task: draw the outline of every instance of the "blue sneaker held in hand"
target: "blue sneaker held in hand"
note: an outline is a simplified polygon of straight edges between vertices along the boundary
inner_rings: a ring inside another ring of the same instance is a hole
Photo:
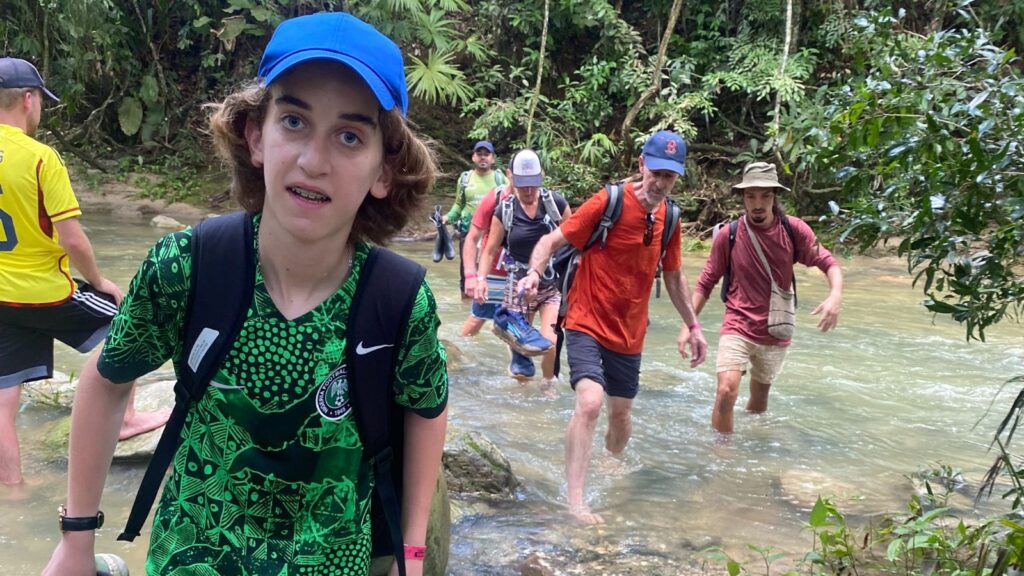
[[[536,356],[542,354],[552,347],[553,343],[547,339],[526,320],[521,313],[511,311],[506,308],[502,307],[495,312],[492,330],[498,337],[504,341],[515,351],[526,356]]]
[[[532,359],[519,353],[511,349],[511,361],[508,369],[509,373],[513,378],[520,379],[526,379],[534,377],[536,372],[535,366]]]

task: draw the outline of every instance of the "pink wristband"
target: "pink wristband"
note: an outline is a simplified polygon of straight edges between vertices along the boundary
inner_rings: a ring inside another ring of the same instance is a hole
[[[417,560],[421,561],[425,559],[426,550],[426,546],[420,546],[404,545],[404,558],[408,560]]]
[[[701,325],[699,321],[696,321],[688,326],[688,330],[693,331],[693,330],[701,328]]]

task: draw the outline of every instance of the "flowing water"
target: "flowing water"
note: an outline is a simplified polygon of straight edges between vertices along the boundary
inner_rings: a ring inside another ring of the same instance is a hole
[[[532,552],[556,554],[585,546],[607,556],[659,558],[661,565],[693,566],[703,548],[718,544],[741,559],[752,556],[746,545],[771,546],[792,561],[811,548],[811,536],[803,527],[815,494],[829,494],[858,517],[903,509],[912,487],[906,476],[941,462],[960,469],[975,486],[992,459],[986,443],[1016,389],[1004,390],[990,415],[983,417],[1004,380],[1024,372],[1024,328],[1008,323],[987,332],[987,343],[966,343],[962,327],[924,311],[902,263],[892,259],[855,258],[843,261],[846,289],[839,329],[823,335],[809,313],[827,292],[819,270],[797,270],[800,301],[798,332],[765,415],[751,416],[737,410],[736,433],[726,442],[709,429],[715,390],[713,368],[723,304],[716,299],[709,302],[702,319],[711,349],[709,361],[695,370],[677,356],[674,343],[680,322],[667,296],[651,300],[651,324],[646,340],[640,393],[635,404],[633,436],[623,465],[597,457],[588,477],[587,500],[609,523],[599,528],[582,529],[569,521],[564,508],[564,430],[573,406],[573,395],[564,382],[553,399],[539,392],[535,383],[525,387],[506,377],[507,352],[487,328],[473,339],[457,336],[469,305],[458,297],[458,264],[429,262],[430,243],[396,244],[395,249],[427,265],[442,319],[441,337],[462,352],[451,373],[450,417],[454,427],[483,432],[507,455],[521,483],[516,500],[464,518],[454,529],[449,569],[452,574],[517,574],[516,565]],[[48,461],[38,447],[48,423],[65,414],[28,408],[18,420],[29,492],[22,501],[0,500],[0,575],[38,574],[56,541],[56,508],[65,495],[65,463]],[[140,224],[85,217],[103,271],[125,287],[148,247],[165,232]],[[98,549],[122,555],[142,574],[146,534],[131,545],[114,542],[143,471],[140,466],[114,465],[103,499],[109,527],[100,533]],[[57,370],[75,372],[85,357],[58,345]],[[707,254],[685,254],[683,267],[692,285]],[[167,366],[141,383],[171,378]],[[595,454],[601,455],[602,419],[595,440]],[[747,399],[742,387],[738,407]],[[988,511],[1004,507],[995,500]]]

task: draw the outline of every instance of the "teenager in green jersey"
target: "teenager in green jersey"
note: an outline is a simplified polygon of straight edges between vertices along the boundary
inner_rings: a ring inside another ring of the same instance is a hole
[[[211,108],[211,129],[219,150],[233,169],[233,193],[254,221],[256,257],[254,296],[242,329],[203,397],[192,405],[153,523],[146,574],[366,575],[370,558],[369,506],[373,479],[351,411],[347,402],[322,402],[325,394],[348,394],[335,385],[344,370],[348,308],[371,242],[382,243],[403,227],[433,183],[436,168],[431,152],[406,124],[407,95],[402,58],[397,46],[370,26],[346,13],[319,13],[280,23],[265,51],[256,81]],[[66,516],[77,520],[95,516],[129,389],[125,383],[173,359],[179,366],[186,361],[180,335],[189,288],[191,230],[166,236],[152,249],[131,284],[102,353],[87,362],[73,409]],[[433,294],[422,284],[404,338],[399,341],[393,388],[394,399],[406,408],[402,539],[418,553],[406,560],[409,575],[420,576],[428,512],[440,464],[446,422],[447,382],[444,351],[436,336],[439,323]],[[45,573],[63,576],[93,574],[94,530],[64,531]]]

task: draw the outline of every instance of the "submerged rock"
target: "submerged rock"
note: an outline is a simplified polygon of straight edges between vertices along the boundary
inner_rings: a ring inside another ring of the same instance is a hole
[[[148,462],[154,453],[162,428],[119,442],[115,449],[114,462]],[[137,385],[135,404],[137,410],[150,411],[174,406],[173,381],[162,381],[149,384]],[[70,430],[70,416],[65,416],[50,424],[42,440],[45,459],[49,461],[63,460],[67,458],[68,438]],[[69,399],[66,408],[70,408],[71,392],[63,391],[60,397]],[[57,389],[66,390],[60,384]]]
[[[523,576],[555,576],[555,572],[543,557],[536,553],[531,553],[526,559],[520,567],[520,574]]]
[[[54,370],[53,378],[26,383],[23,387],[21,400],[26,409],[36,408],[51,409],[56,408],[69,410],[71,407],[75,388],[77,380],[73,381],[69,375]]]
[[[173,218],[163,215],[158,215],[151,218],[150,225],[157,228],[176,230],[183,230],[186,226]]]
[[[468,495],[513,498],[518,483],[507,458],[493,443],[479,432],[472,431],[465,433],[460,433],[449,439],[443,458],[444,469],[448,477],[450,487],[453,492]]]
[[[424,561],[423,572],[424,576],[444,576],[448,564],[451,535],[451,521],[450,502],[447,482],[445,476],[442,472],[438,477],[435,493],[433,497],[428,522],[426,540],[427,554]],[[386,576],[389,572],[393,560],[391,556],[374,558],[370,568],[369,576]]]
[[[464,360],[464,353],[458,345],[451,341],[446,339],[441,339],[441,343],[445,349],[447,358],[447,368],[450,372],[460,367]]]

